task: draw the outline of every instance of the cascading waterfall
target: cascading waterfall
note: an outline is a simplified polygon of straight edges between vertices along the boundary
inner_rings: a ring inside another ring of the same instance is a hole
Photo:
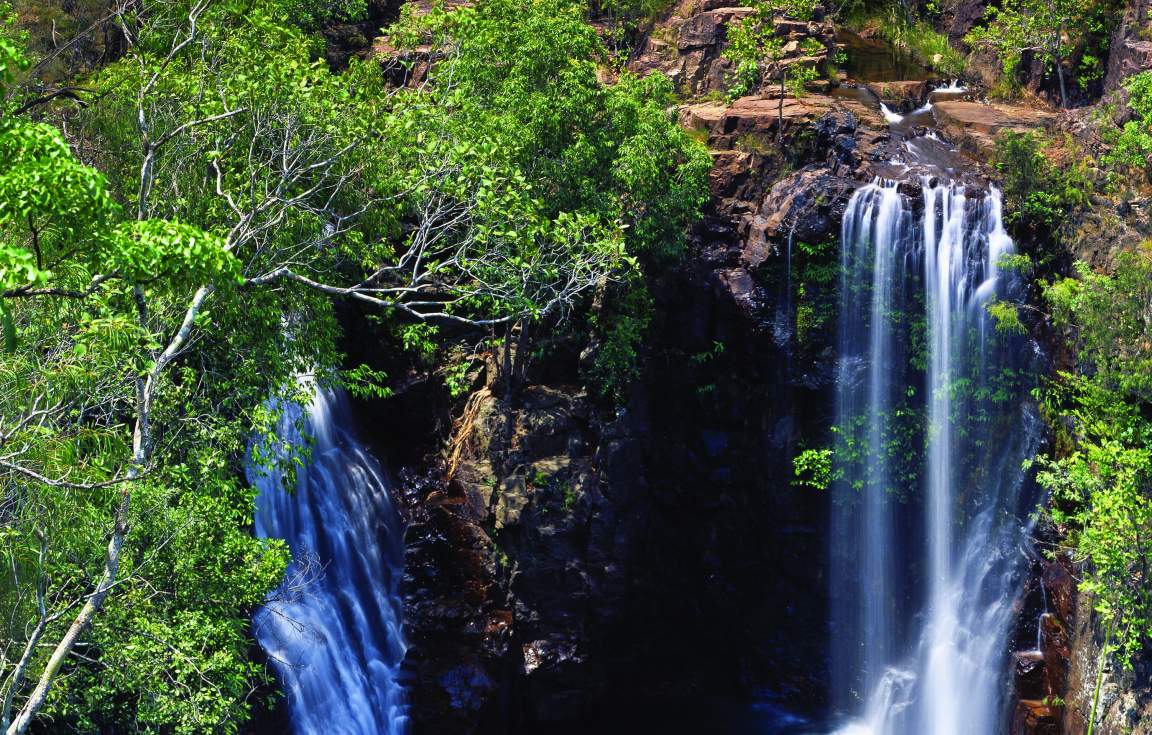
[[[342,394],[318,391],[306,412],[296,405],[285,406],[277,432],[282,443],[298,450],[307,446],[306,436],[312,439],[310,460],[298,470],[295,491],[285,488],[282,473],[249,467],[249,479],[258,489],[256,531],[261,538],[285,538],[294,556],[288,579],[304,574],[315,577],[295,591],[291,581],[273,595],[252,619],[256,637],[270,658],[284,687],[294,735],[404,735],[407,720],[405,694],[397,676],[406,650],[401,625],[401,604],[398,588],[403,569],[403,527],[392,503],[383,471],[347,427],[349,411]]]
[[[1026,406],[1023,380],[1028,352],[1020,340],[997,334],[984,306],[1016,285],[997,265],[1014,247],[1003,226],[1000,195],[924,178],[920,182],[923,199],[919,215],[894,183],[875,182],[855,192],[843,219],[841,330],[837,404],[839,480],[833,492],[831,563],[832,699],[838,714],[851,718],[841,732],[877,735],[993,735],[1005,729],[1007,637],[1011,628],[1027,506],[1021,462],[1035,450],[1039,428]]]
[[[883,440],[883,423],[896,386],[888,363],[903,362],[891,352],[896,346],[888,318],[900,295],[897,287],[904,281],[908,252],[900,252],[899,245],[907,242],[905,204],[894,183],[865,186],[849,203],[842,224],[841,288],[842,292],[838,411],[838,425],[852,434],[852,449],[865,452],[874,461],[855,464],[845,472],[845,486],[859,495],[860,507],[847,508],[837,497],[839,511],[833,514],[832,536],[842,542],[835,550],[847,555],[833,564],[833,630],[852,632],[833,648],[833,693],[839,708],[851,707],[851,700],[870,687],[891,660],[894,638],[891,625],[897,615],[891,604],[894,590],[887,588],[892,578],[888,566],[892,560],[892,509],[887,490],[891,470]]]

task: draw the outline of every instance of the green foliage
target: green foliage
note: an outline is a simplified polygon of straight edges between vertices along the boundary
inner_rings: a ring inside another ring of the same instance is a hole
[[[793,96],[799,98],[805,95],[805,85],[819,77],[817,69],[804,67],[796,69],[789,74],[786,81],[786,85],[789,93]]]
[[[804,95],[804,85],[820,75],[811,67],[783,66],[785,39],[777,34],[774,21],[777,14],[803,19],[811,18],[816,4],[810,0],[792,0],[788,2],[760,2],[754,4],[752,13],[731,23],[727,31],[727,46],[722,54],[735,65],[735,76],[728,86],[727,99],[732,100],[749,93],[761,84],[766,75],[775,75],[791,94],[798,97]],[[818,40],[810,38],[801,43],[800,52],[811,55],[821,53],[825,48]]]
[[[732,23],[727,30],[727,45],[723,56],[733,62],[735,69],[735,78],[730,85],[728,92],[729,100],[746,94],[760,83],[769,65],[779,62],[783,57],[783,41],[775,32],[773,7],[765,2],[753,6],[753,13]]]
[[[366,0],[277,0],[287,20],[309,30],[314,30],[333,23],[354,23],[366,20],[368,16],[368,5]]]
[[[674,99],[672,83],[659,73],[641,79],[625,73],[616,85],[604,86],[597,77],[597,64],[606,53],[595,31],[583,21],[583,5],[569,0],[536,0],[526,5],[508,0],[492,0],[479,5],[402,21],[394,37],[407,43],[422,39],[457,49],[457,55],[433,70],[428,102],[447,95],[449,117],[415,120],[407,126],[445,135],[440,141],[426,141],[437,155],[456,158],[467,151],[469,167],[482,161],[488,170],[479,176],[494,186],[494,200],[512,216],[512,223],[494,224],[495,232],[532,233],[523,221],[541,220],[541,227],[561,230],[553,237],[562,243],[576,238],[587,248],[602,247],[605,256],[679,256],[684,245],[685,223],[696,216],[706,196],[706,177],[711,163],[706,151],[676,124],[670,112]]]
[[[231,90],[248,105],[307,107],[309,90],[327,94],[299,76],[303,68],[321,76],[308,58],[311,46],[290,30],[277,37],[256,13],[251,37],[293,41],[269,47],[234,38],[235,67],[208,61],[236,20],[226,14],[205,19],[206,43],[177,65],[150,56],[148,43],[167,48],[145,28],[133,55],[89,80],[105,94],[74,128],[103,145],[99,170],[78,159],[60,133],[49,125],[7,114],[0,123],[0,273],[7,354],[0,364],[0,414],[11,442],[0,487],[0,556],[8,573],[1,582],[0,689],[19,709],[27,699],[29,679],[12,679],[15,659],[41,615],[50,615],[28,673],[34,684],[55,645],[103,572],[113,520],[126,507],[124,543],[114,587],[51,691],[44,711],[59,728],[81,732],[236,733],[252,709],[252,690],[270,681],[262,666],[250,660],[249,614],[281,579],[289,556],[282,543],[256,540],[250,534],[255,499],[240,473],[251,435],[272,425],[262,403],[270,394],[294,398],[293,375],[336,363],[334,320],[326,301],[295,287],[277,292],[237,288],[245,270],[307,232],[306,220],[263,222],[258,247],[238,249],[226,226],[230,209],[214,191],[260,171],[247,156],[258,149],[255,125],[239,116],[194,127],[153,160],[155,180],[142,175],[135,109],[143,68],[160,72],[148,112],[159,127],[154,141],[198,114],[217,115],[230,103],[227,94],[192,95],[227,74]],[[24,65],[5,39],[0,50],[8,72]],[[165,195],[154,209],[140,189],[142,177]],[[190,311],[194,293],[213,294],[198,311]],[[240,79],[239,68],[260,74],[259,83]],[[189,341],[176,341],[185,322]]]
[[[831,240],[817,243],[794,242],[795,276],[795,335],[798,345],[816,344],[820,337],[828,334],[828,328],[836,319],[838,307],[837,298],[840,273],[839,248],[837,242]]]
[[[592,325],[596,338],[596,347],[586,378],[599,396],[621,402],[629,385],[641,374],[640,351],[648,332],[653,308],[652,298],[643,282],[635,278],[617,286],[609,293],[601,310],[592,316]]]
[[[472,368],[471,360],[447,366],[445,373],[445,381],[451,397],[458,398],[467,394],[471,389],[473,382],[470,372]]]
[[[613,66],[623,67],[627,60],[627,53],[632,50],[641,33],[650,27],[674,5],[674,0],[589,0],[588,7],[589,14],[594,18],[605,18],[608,22],[604,32],[605,39],[609,46],[618,55],[613,60]]]
[[[1038,134],[1004,131],[997,136],[994,157],[994,164],[1002,179],[1006,201],[1006,220],[1009,224],[1035,232],[1050,232],[1056,229],[1071,210],[1087,203],[1092,188],[1083,165],[1060,168],[1053,164],[1045,153],[1045,143]]]
[[[1152,105],[1152,72],[1142,72],[1126,79],[1123,84],[1128,93],[1128,105],[1135,114],[1136,119],[1127,121],[1119,131],[1110,130],[1107,137],[1111,147],[1103,159],[1105,163],[1114,166],[1148,173],[1152,168]]]
[[[966,64],[963,55],[952,46],[947,36],[938,32],[928,23],[918,22],[911,25],[898,40],[898,44],[931,68],[948,75],[958,76],[964,73]]]
[[[1118,260],[1114,275],[1093,273],[1085,265],[1078,266],[1076,279],[1067,279],[1048,285],[1044,291],[1056,324],[1068,330],[1089,370],[1082,374],[1063,373],[1040,397],[1051,420],[1064,427],[1057,456],[1039,458],[1038,481],[1053,493],[1052,517],[1071,530],[1070,540],[1087,567],[1082,587],[1090,592],[1103,622],[1114,635],[1123,666],[1152,638],[1152,498],[1152,423],[1148,418],[1152,402],[1152,328],[1147,319],[1148,304],[1152,302],[1152,262],[1147,253],[1127,253]]]
[[[28,61],[24,46],[24,40],[14,26],[14,17],[11,7],[6,3],[0,3],[0,98],[6,98],[9,87],[16,80],[17,76],[27,68]]]
[[[1074,325],[1080,359],[1092,366],[1093,380],[1143,403],[1152,403],[1152,343],[1149,339],[1151,328],[1148,321],[1148,308],[1152,301],[1152,258],[1145,252],[1124,252],[1118,257],[1114,276],[1096,273],[1082,263],[1076,265],[1076,277],[1057,281],[1046,288],[1045,295],[1051,306],[1054,318],[1061,324]]]
[[[818,490],[827,490],[833,481],[833,450],[829,448],[805,449],[794,457],[793,462],[795,479],[791,482],[794,486],[805,487]]]
[[[282,579],[289,555],[282,543],[251,538],[254,492],[242,479],[244,463],[301,462],[262,450],[278,418],[273,406],[305,397],[300,374],[371,397],[387,397],[386,376],[364,365],[340,373],[335,298],[392,311],[379,324],[428,365],[440,357],[445,325],[503,327],[558,324],[602,288],[610,292],[592,368],[606,395],[618,396],[634,374],[651,307],[640,273],[683,254],[687,228],[706,199],[710,157],[674,120],[672,84],[660,74],[605,84],[597,74],[607,52],[578,2],[493,0],[401,22],[396,37],[433,44],[440,59],[420,89],[389,90],[376,64],[352,62],[346,73],[333,74],[302,27],[353,18],[360,4],[159,1],[125,8],[119,19],[132,37],[121,55],[83,80],[94,92],[92,104],[68,112],[68,140],[53,126],[16,114],[7,94],[0,119],[0,315],[5,353],[0,363],[0,415],[6,449],[0,474],[0,558],[7,572],[0,583],[0,688],[20,709],[55,644],[105,571],[109,537],[124,539],[115,582],[52,689],[43,714],[59,729],[84,732],[234,733],[243,726],[269,677],[250,657],[249,614]],[[0,92],[20,81],[28,66],[16,35],[0,22]],[[37,593],[52,616],[32,657],[31,680],[12,682],[12,659],[40,618]],[[468,372],[448,369],[449,385],[463,386]]]
[[[994,319],[996,328],[1000,332],[1023,335],[1027,331],[1025,325],[1021,322],[1017,304],[1008,301],[996,300],[988,303],[985,308]]]
[[[861,3],[854,6],[847,4],[841,8],[840,15],[848,27],[874,30],[877,34],[886,39],[898,50],[910,56],[919,64],[949,76],[959,76],[964,72],[966,63],[963,55],[952,46],[947,36],[936,31],[931,22],[910,15],[905,5],[892,2],[878,4]]]
[[[387,398],[393,394],[392,390],[387,386],[387,375],[381,371],[376,370],[365,364],[362,364],[353,368],[341,371],[339,377],[339,382],[351,395],[362,398]]]

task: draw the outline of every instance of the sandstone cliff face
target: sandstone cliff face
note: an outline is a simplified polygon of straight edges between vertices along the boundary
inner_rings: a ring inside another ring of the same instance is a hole
[[[722,97],[729,85],[734,71],[733,64],[722,56],[727,44],[727,32],[732,23],[753,13],[753,8],[719,0],[680,0],[644,39],[635,60],[629,66],[640,74],[658,70],[669,76],[683,95],[696,97],[711,95]],[[800,52],[799,42],[807,38],[830,39],[833,31],[831,23],[794,21],[777,18],[776,31],[785,43],[786,62],[814,66],[823,62],[827,56],[827,48],[813,56],[806,56]]]

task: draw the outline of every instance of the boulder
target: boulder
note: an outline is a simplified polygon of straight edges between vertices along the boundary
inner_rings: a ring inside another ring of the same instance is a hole
[[[909,111],[913,108],[921,105],[926,100],[930,90],[927,82],[920,80],[907,80],[874,83],[867,85],[879,98],[887,102],[894,102],[899,104],[902,110]]]

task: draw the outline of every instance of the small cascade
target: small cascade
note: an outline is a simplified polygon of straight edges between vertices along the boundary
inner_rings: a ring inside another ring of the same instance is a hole
[[[797,225],[794,221],[789,230],[787,239],[785,263],[785,279],[783,293],[777,307],[773,327],[773,339],[779,347],[787,347],[793,336],[795,330],[794,326],[793,303],[792,270],[793,259],[792,255],[794,236]],[[791,355],[791,350],[786,350],[787,354]]]
[[[294,556],[285,587],[275,592],[253,618],[254,633],[276,669],[285,691],[293,735],[404,735],[407,722],[405,694],[398,677],[406,649],[401,623],[401,603],[398,589],[403,569],[403,528],[392,502],[383,470],[351,433],[347,402],[340,393],[318,392],[306,411],[295,405],[285,406],[277,432],[281,441],[299,451],[313,441],[309,462],[298,469],[295,489],[285,488],[283,474],[248,468],[249,481],[259,489],[255,527],[260,538],[285,538]],[[292,590],[301,574],[308,578],[302,589]]]
[[[1043,609],[1037,620],[1036,629],[1036,639],[1035,650],[1040,652],[1043,646],[1043,635],[1045,618],[1050,615],[1048,604],[1047,590],[1042,582],[1039,586],[1041,592]]]
[[[946,85],[938,87],[932,90],[932,94],[947,94],[951,95],[958,94],[963,94],[969,91],[964,85],[962,85],[959,79],[952,80]]]
[[[899,124],[904,120],[904,116],[894,111],[885,104],[886,103],[880,102],[880,110],[886,121],[890,124]]]
[[[832,494],[832,677],[834,709],[850,719],[839,732],[872,735],[993,735],[1004,730],[1008,637],[1012,625],[1028,498],[1022,496],[1021,462],[1035,450],[1040,425],[1025,409],[1027,389],[1018,378],[1028,353],[1017,340],[997,334],[984,306],[1017,286],[997,265],[1014,246],[1004,229],[1000,194],[924,177],[918,183],[923,198],[917,202],[899,193],[896,183],[877,181],[858,190],[847,207],[842,230],[843,281],[837,407],[839,481]]]

